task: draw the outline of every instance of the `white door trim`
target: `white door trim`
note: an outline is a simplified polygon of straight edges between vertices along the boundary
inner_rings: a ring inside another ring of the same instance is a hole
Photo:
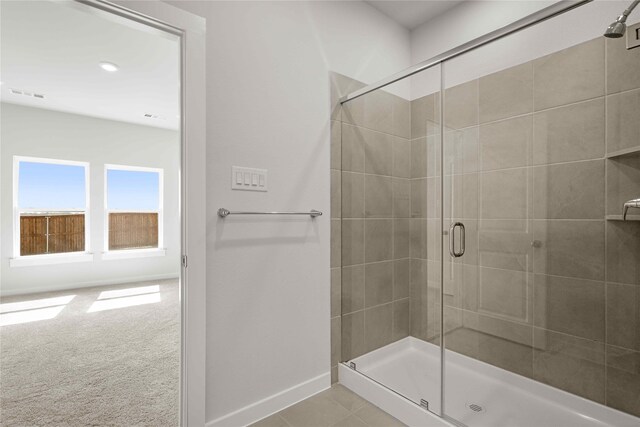
[[[160,1],[94,0],[76,0],[108,12],[180,35],[182,47],[181,98],[181,133],[182,149],[180,173],[181,184],[180,197],[181,208],[182,254],[187,257],[188,264],[182,266],[180,291],[181,311],[181,366],[180,421],[182,427],[205,426],[206,319],[206,238],[206,184],[206,76],[205,72],[206,56],[205,45],[206,19]]]

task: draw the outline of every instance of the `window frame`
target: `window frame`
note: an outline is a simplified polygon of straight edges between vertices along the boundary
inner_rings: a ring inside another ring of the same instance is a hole
[[[103,253],[102,258],[106,260],[109,259],[118,259],[138,257],[143,257],[162,256],[166,255],[166,249],[164,245],[164,169],[151,167],[113,164],[104,164],[104,184],[103,188],[104,192],[104,200],[103,213],[104,223],[103,228],[104,238]],[[110,251],[109,246],[109,214],[113,212],[123,212],[118,210],[110,210],[108,206],[108,170],[118,170],[138,172],[149,172],[158,173],[158,210],[132,211],[138,213],[158,213],[158,248],[151,248],[115,249]]]
[[[90,235],[91,226],[90,203],[90,163],[81,161],[13,155],[13,198],[12,202],[13,222],[13,252],[10,261],[10,266],[20,266],[44,264],[55,264],[60,263],[89,261],[93,260],[93,255],[90,250],[91,246]],[[21,255],[20,250],[21,229],[20,222],[20,214],[23,212],[35,212],[42,209],[31,209],[21,210],[18,205],[19,196],[20,162],[75,166],[84,167],[85,189],[84,224],[84,250],[80,251],[57,253],[30,255]]]

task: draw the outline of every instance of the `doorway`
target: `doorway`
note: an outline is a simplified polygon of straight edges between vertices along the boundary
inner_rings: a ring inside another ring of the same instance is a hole
[[[2,351],[2,424],[181,424],[181,399],[186,403],[181,363],[186,354],[185,335],[186,256],[184,159],[183,75],[184,43],[178,31],[164,31],[109,3],[39,2],[2,2],[2,148],[2,236],[0,284]]]

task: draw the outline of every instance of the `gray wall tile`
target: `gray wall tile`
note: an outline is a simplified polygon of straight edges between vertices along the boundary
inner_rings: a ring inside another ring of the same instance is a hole
[[[394,177],[407,178],[411,178],[411,165],[412,161],[411,154],[411,142],[409,139],[399,138],[394,138],[393,145],[393,163],[392,174]]]
[[[341,171],[332,169],[330,172],[331,186],[331,218],[340,218],[342,209],[341,206]]]
[[[445,187],[444,214],[445,218],[464,219],[477,219],[479,214],[479,173],[468,173],[470,174],[445,176]]]
[[[533,109],[533,65],[530,61],[521,65],[509,68],[505,70],[479,78],[479,108],[480,122],[483,123],[495,120],[502,119],[531,112]]]
[[[427,220],[419,218],[414,218],[410,220],[410,258],[418,258],[427,259]]]
[[[426,136],[426,127],[428,106],[429,107],[433,108],[433,98],[430,99],[426,96],[411,101],[411,139],[418,138]]]
[[[331,303],[330,307],[331,311],[331,317],[340,316],[342,311],[341,306],[342,294],[341,285],[342,281],[340,268],[331,268],[331,284],[330,282],[331,289]]]
[[[331,319],[331,366],[336,366],[340,362],[341,354],[341,317],[335,317]]]
[[[607,125],[607,151],[610,153],[640,146],[640,90],[630,91],[608,96],[606,97],[607,109],[606,121]]]
[[[345,266],[364,263],[364,220],[342,220],[342,243],[341,247],[342,257],[342,265]]]
[[[410,254],[410,219],[395,219],[393,225],[393,258],[396,259],[408,258]]]
[[[360,311],[354,313],[343,315],[341,321],[342,334],[341,335],[341,341],[342,361],[347,361],[365,353],[365,327],[364,329],[365,321],[364,311]]]
[[[533,168],[534,176],[534,218],[539,219],[600,219],[604,217],[605,195],[605,167],[604,160],[589,161],[568,163]]]
[[[607,229],[606,253],[607,271],[607,281],[627,284],[640,285],[640,223],[636,221],[632,222],[612,221],[607,221],[606,225]]]
[[[365,183],[365,194],[364,198],[365,206],[365,216],[368,218],[392,218],[393,208],[392,177],[374,175],[365,175],[364,181]]]
[[[578,338],[541,329],[534,328],[534,379],[569,392],[603,404],[605,400],[605,365],[604,344]]]
[[[365,283],[365,276],[364,265],[351,266],[342,268],[341,304],[342,315],[364,309]]]
[[[344,218],[364,218],[365,200],[365,175],[360,173],[342,172],[341,185],[341,216]]]
[[[607,215],[621,215],[624,203],[629,200],[639,198],[640,196],[640,153],[639,155],[619,157],[608,160],[607,165],[607,205],[606,209]]]
[[[332,119],[337,120],[342,120],[341,112],[342,110],[339,101],[341,97],[366,86],[366,85],[351,78],[338,73],[333,72],[329,71],[331,105],[334,107],[332,111]]]
[[[331,238],[330,247],[331,245],[330,254],[330,264],[331,268],[340,267],[341,265],[341,251],[342,247],[341,236],[341,220],[331,220]]]
[[[364,172],[365,168],[365,137],[372,131],[344,123],[342,123],[342,139],[341,143],[342,147],[341,154],[341,167],[343,171]]]
[[[434,93],[415,100],[411,101],[411,138],[413,139],[423,137],[437,131],[437,123],[439,123],[439,116],[440,112],[439,105],[439,93]]]
[[[531,169],[527,168],[511,169],[480,173],[480,214],[482,219],[525,219],[529,217],[530,207],[530,182]]]
[[[503,320],[462,310],[463,326],[468,331],[465,338],[471,340],[466,345],[466,351],[470,351],[479,360],[527,377],[532,377],[532,361],[533,355],[531,326]],[[448,339],[448,334],[445,338],[445,346]]]
[[[533,308],[532,287],[533,280],[527,272],[523,271],[506,270],[489,268],[484,267],[479,269],[480,276],[477,303],[477,309],[485,313],[511,320],[526,323],[531,323],[531,312]],[[468,287],[475,282],[473,275],[466,274],[467,281],[462,289],[469,295]]]
[[[379,89],[348,102],[343,105],[342,117],[344,122],[350,123],[370,129],[389,134],[393,134],[393,99],[395,96],[383,90]]]
[[[530,221],[524,220],[522,229],[512,229],[510,224],[504,224],[504,221],[500,220],[494,222],[505,226],[502,228],[489,228],[486,221],[482,222],[479,231],[479,238],[478,247],[481,266],[510,270],[521,271],[532,271],[533,265],[533,248],[531,244],[533,237]]]
[[[407,139],[411,138],[411,102],[398,96],[393,96],[392,107],[392,112],[393,116],[392,121],[392,134]]]
[[[440,138],[439,134],[433,134],[426,137],[415,139],[411,141],[411,178],[433,177],[439,175],[440,171]]]
[[[530,349],[532,345],[532,325],[513,321],[464,310],[466,311],[462,311],[463,325],[464,327],[473,329],[482,333],[524,345]]]
[[[411,204],[411,184],[409,179],[398,178],[394,178],[392,183],[393,203],[393,218],[409,218],[411,215],[410,202]]]
[[[533,221],[534,240],[541,242],[539,247],[534,248],[534,272],[544,274],[604,281],[604,221],[539,220]]]
[[[607,93],[613,93],[631,89],[640,88],[640,73],[637,72],[640,68],[640,51],[637,49],[626,50],[626,37],[617,39],[606,39],[607,61]]]
[[[427,136],[411,140],[411,178],[421,178],[427,176]]]
[[[615,345],[617,346],[640,351],[640,286],[634,285],[627,285],[611,283],[607,283],[606,288],[607,318],[607,344]]]
[[[393,322],[392,339],[395,341],[403,338],[409,335],[409,308],[410,306],[408,297],[404,299],[393,302]]]
[[[601,342],[605,341],[605,287],[603,282],[599,282],[572,278],[542,275],[535,275],[534,282],[534,290],[535,306],[534,321],[536,326],[547,329]]]
[[[389,260],[393,259],[393,220],[383,220],[371,219],[365,221],[365,241],[366,243],[365,254],[366,263]],[[343,234],[344,237],[344,229]]]
[[[640,418],[640,401],[638,397],[640,394],[640,352],[633,351],[606,345],[607,363],[606,375],[607,373],[606,386],[607,406],[615,408],[636,416]]]
[[[589,99],[604,95],[605,70],[604,57],[604,38],[600,37],[596,39],[574,46],[538,59],[534,61],[534,107],[536,111],[548,108]]]
[[[386,304],[371,308],[365,310],[365,321],[366,325],[365,332],[365,341],[366,351],[370,351],[379,348],[392,342],[392,330],[393,314],[392,312],[393,304],[391,303]]]
[[[393,261],[365,264],[365,307],[367,308],[391,302],[393,298]]]
[[[533,131],[533,121],[531,115],[527,115],[482,125],[479,127],[480,147],[480,169],[486,171],[499,169],[529,166],[531,164]]]
[[[409,296],[410,267],[410,259],[403,259],[399,260],[395,260],[394,263],[393,292],[393,299],[396,300],[406,298]]]
[[[444,172],[446,175],[453,174],[459,174],[477,172],[479,169],[479,128],[475,126],[461,130],[451,131],[445,132],[444,141]]]
[[[331,120],[330,153],[330,167],[333,169],[341,169],[342,146],[341,142],[342,138],[342,122],[335,120]]]
[[[604,139],[605,131],[604,98],[598,98],[593,100],[547,110],[539,112],[534,115],[534,131],[533,154],[534,165],[603,158],[605,149]]]
[[[474,80],[446,89],[445,92],[445,99],[444,104],[445,108],[444,121],[446,127],[452,129],[461,129],[478,124],[478,80]]]
[[[391,176],[393,172],[393,147],[395,138],[390,135],[378,132],[366,131],[362,131],[365,141],[365,173]]]

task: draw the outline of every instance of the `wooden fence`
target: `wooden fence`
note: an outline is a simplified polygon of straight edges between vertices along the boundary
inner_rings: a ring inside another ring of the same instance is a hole
[[[20,255],[33,255],[51,253],[57,253],[85,251],[85,218],[84,214],[68,214],[34,215],[23,214],[20,218]]]
[[[85,214],[55,214],[21,214],[20,219],[20,252],[21,256],[53,253],[59,253],[85,251]],[[141,213],[119,212],[117,213],[109,213],[109,250],[158,247],[158,213]]]
[[[158,248],[158,213],[141,213],[119,212],[109,214],[109,250],[144,248]]]

